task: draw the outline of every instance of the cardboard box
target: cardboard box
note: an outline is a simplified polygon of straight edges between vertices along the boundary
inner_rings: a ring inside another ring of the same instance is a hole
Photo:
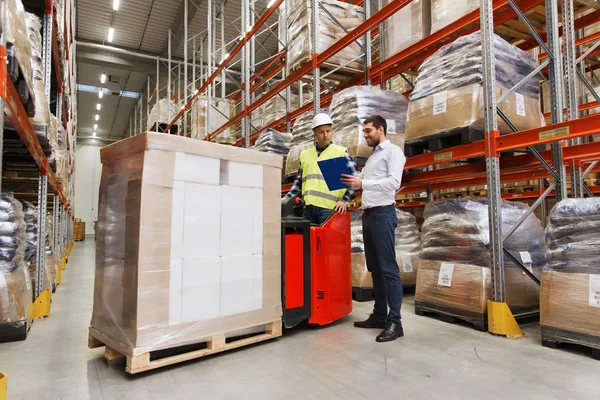
[[[394,55],[416,43],[428,36],[431,30],[431,5],[430,0],[413,0],[385,21],[385,47],[387,56]]]
[[[373,288],[372,275],[368,270],[366,265],[366,261],[364,253],[352,253],[352,286],[362,288]],[[397,255],[397,262],[399,267],[402,284],[404,286],[411,286],[416,284],[416,279],[418,268],[419,259],[417,254],[402,253]],[[409,263],[405,262],[410,259]]]
[[[94,303],[90,330],[122,346],[119,350],[130,356],[136,356],[146,352],[200,342],[224,331],[228,336],[252,326],[259,327],[282,316],[281,293],[280,181],[282,161],[280,156],[169,135],[145,133],[103,148],[101,154],[103,169],[100,186]]]
[[[31,279],[27,270],[23,267],[18,267],[15,271],[11,272],[0,273],[0,325],[9,325],[14,328],[18,328],[24,325],[30,326],[33,319],[32,288]]]

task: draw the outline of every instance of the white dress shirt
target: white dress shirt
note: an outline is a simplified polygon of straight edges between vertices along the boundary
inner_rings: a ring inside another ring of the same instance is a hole
[[[389,140],[385,140],[376,147],[373,153],[369,158],[359,177],[362,178],[362,209],[395,204],[395,196],[396,192],[400,187],[404,166],[406,162],[406,158],[402,150],[396,145],[392,144]]]

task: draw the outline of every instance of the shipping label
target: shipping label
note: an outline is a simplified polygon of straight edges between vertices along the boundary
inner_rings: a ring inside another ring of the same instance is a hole
[[[438,285],[441,286],[451,287],[452,281],[453,272],[455,264],[451,263],[441,263],[440,270],[438,278]]]
[[[517,115],[525,117],[526,116],[525,107],[524,97],[522,94],[516,93],[516,109]]]
[[[447,112],[447,92],[441,92],[439,93],[434,94],[433,99],[433,115],[436,115]]]
[[[411,256],[408,254],[403,254],[401,257],[402,266],[404,274],[405,273],[412,273],[413,271]]]
[[[600,307],[600,275],[594,275],[590,274],[589,277],[589,305],[593,307]]]

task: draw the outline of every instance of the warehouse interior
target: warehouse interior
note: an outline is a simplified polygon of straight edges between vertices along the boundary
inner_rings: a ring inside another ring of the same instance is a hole
[[[0,399],[376,399],[389,396],[416,399],[598,398],[600,347],[600,113],[600,0],[127,0],[4,0],[1,15],[0,103],[3,109],[0,196]]]

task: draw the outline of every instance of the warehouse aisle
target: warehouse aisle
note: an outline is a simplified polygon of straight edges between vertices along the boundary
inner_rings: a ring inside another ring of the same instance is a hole
[[[103,349],[87,349],[87,329],[91,315],[94,268],[94,241],[75,244],[63,282],[53,299],[51,317],[35,323],[26,342],[0,344],[0,369],[9,376],[9,400],[52,399],[297,399],[457,399],[597,399],[599,362],[576,350],[552,350],[541,347],[536,323],[527,328],[528,337],[516,340],[499,338],[458,325],[451,325],[432,318],[414,316],[412,295],[408,297],[403,308],[406,337],[391,343],[375,343],[375,331],[354,329],[351,322],[370,313],[370,303],[356,303],[352,316],[332,326],[291,331],[278,340],[132,377],[125,374],[123,361],[107,364],[103,357]],[[573,377],[566,378],[565,371],[569,371]]]

